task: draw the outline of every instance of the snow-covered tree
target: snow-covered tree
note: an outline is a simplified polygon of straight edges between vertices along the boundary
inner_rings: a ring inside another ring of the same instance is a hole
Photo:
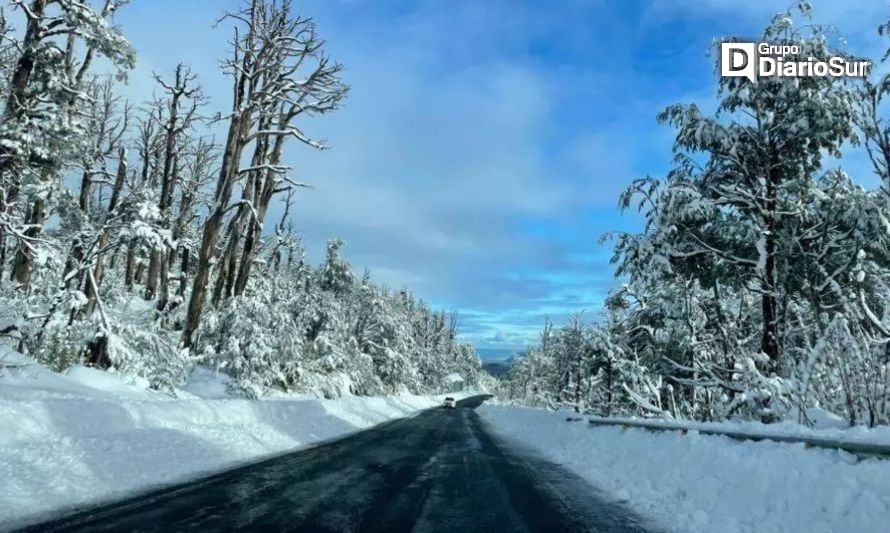
[[[62,193],[62,172],[90,147],[84,131],[88,126],[79,109],[90,100],[87,75],[96,55],[103,56],[122,70],[132,68],[135,55],[128,42],[108,22],[122,2],[107,0],[100,11],[79,0],[34,0],[12,2],[26,23],[22,37],[8,30],[4,38],[15,43],[18,58],[11,70],[3,112],[0,119],[0,246],[16,250],[12,265],[12,278],[25,288],[29,285],[40,247],[47,244],[38,238],[44,224]]]
[[[623,208],[637,208],[646,220],[642,233],[615,235],[615,264],[623,285],[607,299],[605,324],[582,334],[575,323],[560,329],[546,328],[541,343],[515,362],[508,389],[511,396],[539,403],[570,404],[602,413],[652,414],[706,420],[753,418],[770,421],[791,416],[807,423],[812,408],[828,409],[854,423],[876,424],[888,420],[884,406],[888,399],[886,349],[888,337],[888,232],[890,216],[887,173],[890,142],[881,104],[888,87],[886,76],[876,80],[847,80],[830,77],[721,78],[715,116],[706,116],[695,106],[670,106],[658,118],[676,128],[673,169],[662,179],[644,178],[633,183],[619,199]],[[760,40],[797,46],[801,57],[825,58],[843,53],[832,39],[831,29],[815,24],[798,25],[793,10],[809,15],[809,6],[803,3],[774,17]],[[847,142],[856,142],[856,134],[865,144],[883,189],[872,191],[859,186],[841,169],[827,167],[827,156],[840,157]],[[614,370],[623,369],[622,398],[615,399]],[[587,389],[587,396],[565,393]]]
[[[99,55],[120,73],[133,66],[134,54],[110,19],[124,1],[106,0],[100,10],[83,0],[15,0],[14,12],[23,17],[24,31],[18,32],[0,15],[0,92],[4,109],[0,121],[0,274],[0,339],[58,370],[81,364],[143,376],[153,387],[176,392],[196,363],[214,366],[231,375],[231,387],[252,398],[274,391],[306,391],[326,395],[439,391],[447,374],[457,372],[470,384],[479,377],[479,360],[472,348],[458,344],[454,322],[406,293],[395,293],[365,277],[358,283],[342,253],[343,242],[333,238],[317,267],[307,263],[291,214],[300,187],[284,160],[290,140],[317,150],[326,146],[305,133],[301,122],[336,110],[348,91],[340,78],[342,66],[327,57],[313,20],[296,15],[289,0],[249,0],[241,10],[224,18],[236,25],[232,56],[222,66],[234,83],[231,113],[208,120],[201,112],[207,101],[192,71],[181,62],[169,76],[156,76],[157,94],[143,105],[122,100],[119,76],[93,76],[89,67]],[[280,196],[286,205],[272,232],[264,232],[268,208]],[[219,121],[229,125],[226,141],[218,146],[207,127]]]

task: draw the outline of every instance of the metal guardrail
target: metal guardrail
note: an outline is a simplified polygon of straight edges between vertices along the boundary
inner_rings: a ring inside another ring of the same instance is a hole
[[[640,429],[651,431],[676,431],[684,434],[693,432],[704,435],[723,436],[736,440],[745,441],[768,441],[801,444],[808,448],[818,448],[844,451],[853,455],[860,459],[876,458],[890,459],[890,445],[884,445],[869,443],[844,441],[826,438],[756,433],[737,430],[726,430],[687,426],[679,423],[663,422],[655,423],[638,420],[629,420],[611,419],[596,417],[588,417],[588,423],[592,426],[615,426]]]

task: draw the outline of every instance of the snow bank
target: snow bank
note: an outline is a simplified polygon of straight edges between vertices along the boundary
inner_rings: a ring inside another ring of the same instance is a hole
[[[0,530],[37,520],[48,512],[128,495],[132,492],[177,482],[327,440],[437,405],[441,398],[404,395],[377,398],[349,397],[334,400],[294,397],[260,401],[226,398],[223,380],[210,371],[199,369],[194,382],[176,398],[148,390],[140,380],[81,367],[69,370],[65,375],[54,373],[7,349],[0,357]]]
[[[872,428],[865,426],[850,426],[844,420],[829,412],[816,408],[808,409],[809,418],[814,427],[808,427],[790,420],[771,424],[765,424],[754,421],[724,422],[702,422],[648,418],[624,418],[610,417],[608,421],[619,422],[643,422],[648,425],[695,430],[707,430],[733,432],[739,434],[745,434],[760,438],[781,437],[807,438],[822,439],[849,443],[890,446],[890,426],[880,426]],[[596,416],[590,419],[600,420]]]
[[[744,531],[872,532],[885,530],[890,511],[890,461],[868,460],[858,462],[846,453],[771,442],[741,442],[721,437],[605,427],[590,427],[586,422],[566,422],[566,414],[519,407],[486,405],[477,410],[497,433],[540,452],[543,456],[568,468],[660,524],[677,531],[739,532]]]

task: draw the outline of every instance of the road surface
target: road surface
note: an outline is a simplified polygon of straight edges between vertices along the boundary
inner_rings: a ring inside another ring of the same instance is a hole
[[[486,398],[475,397],[460,401],[456,409],[437,408],[326,444],[175,487],[89,510],[28,529],[32,531],[218,531],[241,530],[328,532],[475,532],[562,532],[579,531],[634,532],[651,530],[623,506],[610,501],[579,478],[494,436],[474,410]]]

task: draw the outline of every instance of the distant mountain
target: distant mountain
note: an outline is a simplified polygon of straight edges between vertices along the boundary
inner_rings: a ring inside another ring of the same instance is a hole
[[[483,362],[482,368],[487,372],[495,377],[502,378],[506,377],[509,371],[510,367],[509,362],[505,361],[490,361],[488,362]]]

